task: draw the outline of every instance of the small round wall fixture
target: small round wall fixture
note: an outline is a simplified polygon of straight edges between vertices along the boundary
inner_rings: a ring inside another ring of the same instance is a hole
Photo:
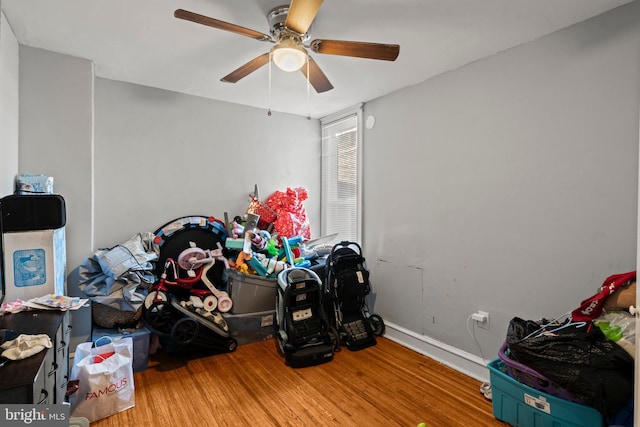
[[[375,125],[375,117],[372,115],[370,115],[366,117],[365,124],[366,129],[372,129]]]

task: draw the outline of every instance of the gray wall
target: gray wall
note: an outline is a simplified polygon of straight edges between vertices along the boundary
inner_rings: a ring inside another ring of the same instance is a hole
[[[66,273],[71,272],[93,249],[93,154],[93,63],[88,60],[43,50],[20,46],[20,124],[19,173],[39,173],[54,177],[54,191],[65,198],[67,224],[65,228],[67,253]],[[71,346],[74,350],[77,343],[86,340],[90,333],[90,310],[84,308],[73,313],[71,320],[73,326]],[[68,286],[67,294],[75,296],[82,295],[77,289]]]
[[[93,231],[92,203],[93,195],[92,187],[93,113],[93,63],[88,60],[21,45],[20,50],[20,132],[19,167],[20,173],[43,174],[54,177],[54,191],[64,196],[67,210],[67,221],[66,234],[68,267],[80,262],[92,248],[91,238]]]
[[[569,311],[594,293],[609,274],[636,270],[636,249],[638,182],[638,141],[640,94],[640,3],[636,2],[615,11],[365,104],[365,114],[377,117],[375,127],[365,132],[364,191],[364,247],[377,295],[375,310],[392,324],[485,359],[494,359],[505,336],[509,320],[516,315],[528,319],[553,318]],[[477,310],[490,312],[490,330],[475,328],[480,350],[467,329],[467,317]]]
[[[248,196],[258,183],[260,196],[264,199],[277,190],[284,190],[288,187],[307,187],[310,198],[303,203],[311,222],[312,233],[319,234],[320,184],[320,146],[319,121],[296,116],[276,113],[269,117],[266,111],[187,95],[98,78],[96,82],[95,213],[96,219],[95,234],[97,247],[111,246],[123,242],[137,232],[152,231],[175,218],[191,215],[211,215],[223,219],[225,210],[231,217],[244,214],[248,205]]]
[[[19,102],[18,97],[19,75],[18,55],[19,49],[18,44],[4,13],[0,13],[0,147],[1,151],[0,160],[0,196],[13,193],[14,187],[14,179],[18,172],[18,131],[19,127],[18,110]]]

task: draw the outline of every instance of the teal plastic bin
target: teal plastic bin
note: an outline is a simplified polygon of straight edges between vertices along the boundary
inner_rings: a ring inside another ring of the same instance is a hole
[[[542,392],[519,382],[507,374],[507,366],[499,359],[495,359],[488,364],[492,393],[493,416],[514,426],[521,427],[602,427],[606,426],[603,416],[599,411],[592,407],[579,404]]]

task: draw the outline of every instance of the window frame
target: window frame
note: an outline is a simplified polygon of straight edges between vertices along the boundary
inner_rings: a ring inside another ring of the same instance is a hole
[[[355,205],[356,213],[355,241],[362,245],[363,243],[363,214],[362,212],[363,200],[363,104],[361,103],[352,107],[324,117],[320,119],[321,131],[321,162],[325,162],[324,143],[325,136],[324,133],[325,127],[351,116],[355,115],[356,119],[356,199]],[[325,186],[324,165],[321,163],[321,236],[331,234],[327,232],[328,223],[327,225],[328,216],[326,212],[328,205],[326,198]],[[338,235],[335,241],[350,240],[354,239]]]

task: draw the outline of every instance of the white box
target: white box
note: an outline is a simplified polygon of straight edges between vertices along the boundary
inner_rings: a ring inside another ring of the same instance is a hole
[[[16,194],[53,194],[54,178],[40,174],[25,174],[23,175],[19,175],[16,179]]]
[[[20,232],[8,232],[4,234],[4,253],[6,288],[6,301],[12,301],[18,299],[25,301],[33,298],[51,294],[66,295],[65,281],[66,273],[66,246],[65,227],[53,230],[30,231]]]

